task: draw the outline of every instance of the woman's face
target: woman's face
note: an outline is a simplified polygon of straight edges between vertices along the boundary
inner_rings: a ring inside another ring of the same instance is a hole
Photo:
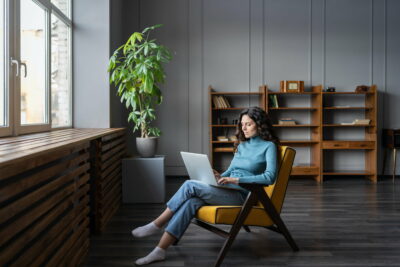
[[[246,138],[250,138],[256,136],[257,134],[257,126],[255,122],[247,115],[243,115],[241,120],[241,124],[242,130]]]

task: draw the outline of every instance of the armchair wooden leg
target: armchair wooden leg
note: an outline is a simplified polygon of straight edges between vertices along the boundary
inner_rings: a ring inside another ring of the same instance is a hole
[[[287,241],[293,250],[294,251],[298,251],[299,249],[297,245],[286,227],[279,214],[276,210],[271,201],[265,194],[265,191],[260,188],[256,190],[258,198],[263,205],[265,210],[269,215],[273,221],[277,226],[279,230],[284,236]]]
[[[244,222],[250,212],[252,208],[256,203],[257,199],[256,194],[252,193],[249,193],[245,202],[230,231],[228,239],[225,241],[224,245],[220,251],[219,255],[215,264],[215,267],[216,267],[220,266],[227,252],[232,244]]]
[[[244,228],[246,232],[251,232],[249,227],[247,226],[243,226],[243,228]]]

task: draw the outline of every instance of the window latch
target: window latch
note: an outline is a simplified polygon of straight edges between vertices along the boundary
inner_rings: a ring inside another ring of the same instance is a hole
[[[20,67],[23,66],[24,68],[24,77],[27,77],[27,67],[26,63],[20,62],[17,60],[11,57],[11,68],[14,65],[16,65],[16,76],[18,77],[20,73]]]
[[[10,60],[11,64],[11,68],[13,65],[16,65],[16,74],[17,78],[19,76],[19,72],[20,66],[19,61],[14,59],[14,58],[11,57],[11,62]]]

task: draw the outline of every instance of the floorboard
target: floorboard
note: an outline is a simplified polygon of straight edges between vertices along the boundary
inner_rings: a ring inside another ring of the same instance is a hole
[[[251,234],[241,230],[226,257],[222,266],[346,266],[399,266],[400,258],[400,179],[393,183],[391,179],[386,179],[374,184],[359,177],[337,177],[324,181],[323,185],[318,185],[314,181],[294,179],[290,182],[282,213],[283,220],[300,248],[300,252],[293,252],[282,236],[266,229],[251,227]],[[157,243],[160,236],[149,237],[139,240],[133,239],[129,232],[135,227],[142,225],[153,219],[165,208],[165,204],[124,204],[112,219],[103,234],[91,237],[90,251],[85,263],[86,267],[134,266],[134,260],[145,255],[152,250]],[[178,246],[170,248],[167,252],[167,260],[149,265],[151,266],[212,266],[222,245],[224,240],[220,237],[192,224],[188,229]],[[167,182],[167,196],[170,197],[185,179],[168,177]]]

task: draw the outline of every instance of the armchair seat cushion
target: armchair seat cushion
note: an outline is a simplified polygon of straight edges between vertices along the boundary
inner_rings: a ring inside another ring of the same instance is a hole
[[[236,218],[240,212],[242,206],[202,206],[197,212],[196,218],[204,222],[214,224],[227,224],[231,225],[234,224]],[[263,208],[264,207],[254,206],[250,212],[243,225],[254,226],[269,226],[274,225],[272,221]]]

